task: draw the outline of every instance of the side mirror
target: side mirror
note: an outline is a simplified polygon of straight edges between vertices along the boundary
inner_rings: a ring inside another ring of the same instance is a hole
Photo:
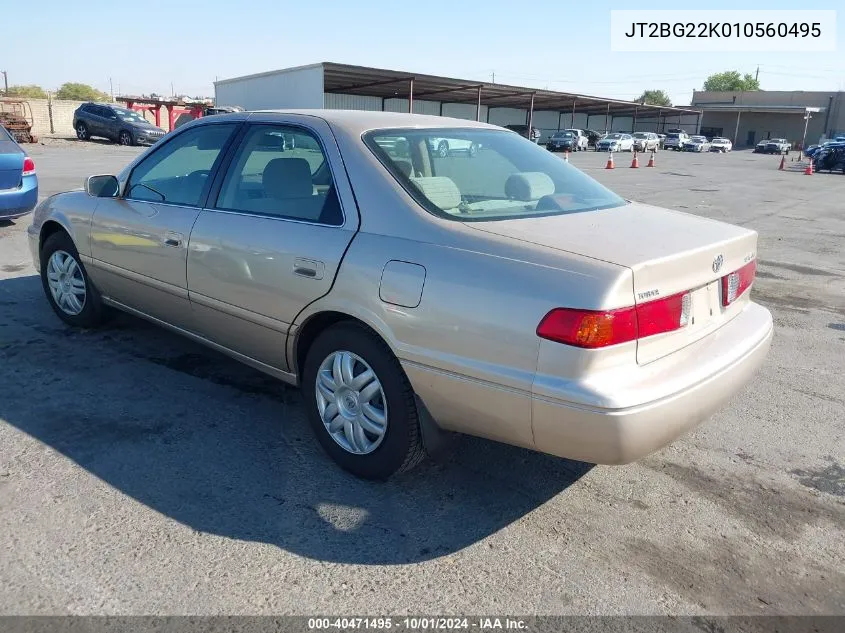
[[[95,175],[87,178],[85,185],[85,190],[91,197],[110,198],[117,197],[119,190],[119,183],[116,177],[112,175]]]

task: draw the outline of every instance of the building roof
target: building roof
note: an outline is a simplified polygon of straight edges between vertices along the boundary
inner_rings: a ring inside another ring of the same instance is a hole
[[[808,107],[806,106],[782,105],[765,105],[735,104],[715,103],[701,102],[694,106],[705,112],[714,112],[718,111],[731,112],[753,112],[783,114],[804,114]],[[827,109],[823,107],[812,107],[812,112],[823,112]]]
[[[598,115],[629,116],[700,114],[700,109],[651,105],[581,94],[438,76],[433,75],[328,62],[249,75],[249,78],[278,74],[301,69],[323,67],[324,92],[390,98],[408,98],[413,78],[413,99],[473,104],[478,103],[478,90],[481,89],[481,104],[487,107],[529,108],[533,94],[534,110],[574,111],[580,114]],[[214,82],[219,85],[247,78],[241,77]]]

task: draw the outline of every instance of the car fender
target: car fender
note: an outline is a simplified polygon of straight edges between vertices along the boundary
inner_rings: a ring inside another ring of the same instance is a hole
[[[38,231],[39,236],[43,235],[46,226],[50,223],[56,223],[69,234],[80,255],[90,256],[90,230],[91,220],[98,201],[84,191],[79,190],[57,194],[48,198],[38,205],[34,213],[32,226]]]

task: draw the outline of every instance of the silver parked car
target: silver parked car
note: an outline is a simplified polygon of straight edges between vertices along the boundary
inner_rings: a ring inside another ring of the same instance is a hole
[[[657,450],[702,422],[748,382],[768,353],[772,334],[771,313],[750,299],[757,258],[757,233],[747,228],[627,201],[528,139],[493,125],[443,117],[376,112],[308,110],[223,114],[188,122],[117,174],[90,176],[83,190],[54,195],[38,205],[27,236],[47,299],[58,316],[70,326],[90,328],[102,323],[114,308],[142,317],[223,352],[301,389],[310,422],[321,446],[340,466],[364,478],[382,479],[416,465],[444,431],[462,432],[560,456],[602,464],[625,464]],[[479,147],[476,156],[432,151],[432,138]]]

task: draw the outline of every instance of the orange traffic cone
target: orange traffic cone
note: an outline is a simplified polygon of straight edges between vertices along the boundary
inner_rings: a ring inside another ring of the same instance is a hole
[[[606,165],[606,169],[614,169],[613,153],[611,152],[609,155],[609,157]]]
[[[778,169],[780,170],[784,170],[785,168],[785,156],[783,156]]]
[[[813,173],[813,164],[812,159],[810,159],[804,173],[806,175],[812,175]]]
[[[635,150],[634,153],[633,159],[631,164],[631,168],[639,168],[638,157],[637,153]]]
[[[652,168],[655,167],[655,153],[656,152],[652,151],[647,166]]]

